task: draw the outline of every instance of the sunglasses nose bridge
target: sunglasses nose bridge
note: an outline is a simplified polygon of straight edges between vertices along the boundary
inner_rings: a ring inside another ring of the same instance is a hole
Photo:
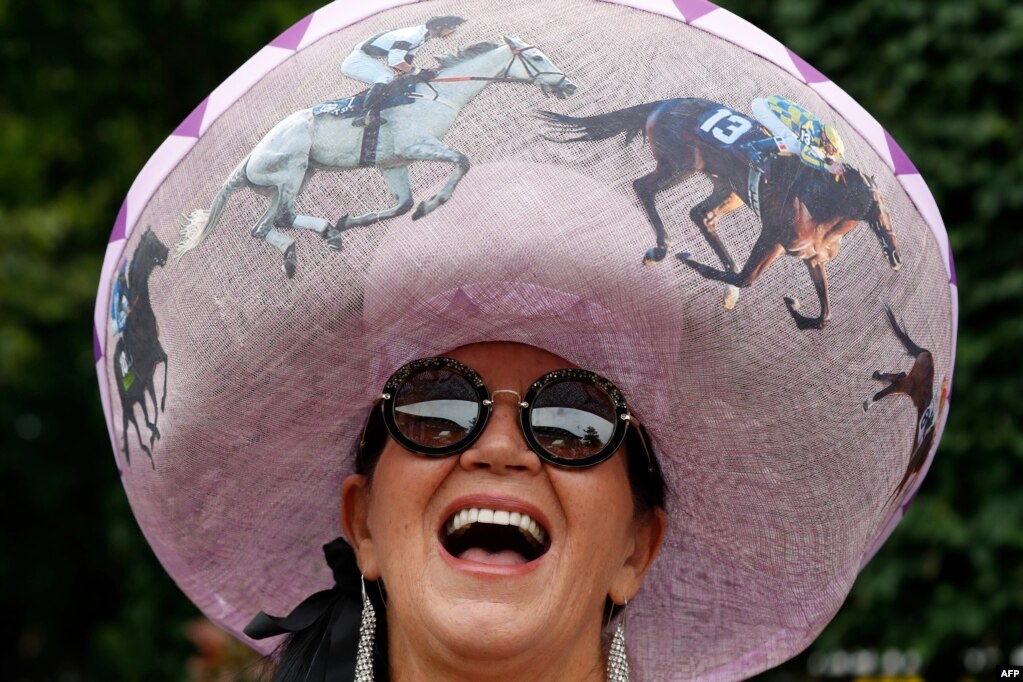
[[[483,469],[496,473],[528,472],[534,474],[541,471],[541,459],[529,445],[522,430],[520,419],[520,405],[524,404],[515,391],[503,390],[516,396],[517,403],[506,401],[506,407],[515,409],[501,409],[492,411],[482,431],[477,439],[458,455],[462,467],[470,470]],[[493,410],[493,399],[483,402]]]
[[[488,407],[494,405],[494,398],[499,394],[510,394],[514,396],[519,407],[524,408],[528,407],[528,403],[524,402],[521,395],[516,391],[509,389],[499,389],[491,392],[491,398],[482,400],[483,405]]]

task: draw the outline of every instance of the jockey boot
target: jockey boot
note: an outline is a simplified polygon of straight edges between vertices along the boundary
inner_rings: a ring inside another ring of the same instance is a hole
[[[378,122],[381,124],[386,123],[386,120],[380,117],[378,108],[388,87],[388,83],[375,83],[368,92],[365,97],[363,103],[363,110],[364,114],[360,117],[353,120],[353,126],[358,127],[364,127]]]
[[[778,149],[778,145],[774,137],[769,137],[759,140],[752,141],[741,145],[740,149],[744,152],[754,169],[763,174],[767,173],[769,160]]]

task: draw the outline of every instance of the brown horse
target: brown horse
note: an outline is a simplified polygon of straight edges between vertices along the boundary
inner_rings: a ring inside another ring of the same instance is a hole
[[[888,385],[863,402],[864,413],[868,410],[871,404],[894,394],[904,394],[910,397],[917,412],[917,427],[913,442],[910,459],[906,472],[893,494],[897,494],[902,491],[912,475],[920,471],[930,451],[934,439],[937,416],[933,402],[934,361],[931,353],[914,342],[903,327],[899,325],[891,308],[886,303],[885,308],[891,327],[910,357],[914,358],[914,363],[909,372],[885,372],[875,371],[872,376],[875,380],[888,382]],[[940,410],[944,401],[944,386],[942,398],[937,409]]]
[[[692,260],[689,253],[678,253],[679,258],[706,278],[717,280],[733,287],[749,287],[782,252],[804,260],[820,300],[820,316],[813,318],[799,314],[799,301],[789,296],[783,299],[800,329],[822,328],[830,318],[825,265],[837,256],[843,236],[865,221],[876,234],[891,268],[897,271],[902,263],[890,218],[873,179],[848,166],[842,177],[809,167],[794,156],[773,158],[767,178],[754,174],[739,147],[750,141],[767,138],[767,133],[755,121],[714,101],[690,98],[652,102],[600,115],[579,118],[543,111],[540,115],[563,132],[581,133],[558,142],[604,140],[624,132],[626,144],[642,132],[658,166],[632,183],[655,231],[658,242],[645,253],[644,264],[663,260],[669,247],[664,226],[655,204],[656,194],[683,181],[698,172],[708,176],[714,188],[709,196],[691,209],[690,216],[725,267],[721,270]],[[744,266],[740,270],[716,232],[719,218],[745,204],[754,209],[761,217],[762,230]],[[732,289],[725,306],[731,308],[739,293]]]

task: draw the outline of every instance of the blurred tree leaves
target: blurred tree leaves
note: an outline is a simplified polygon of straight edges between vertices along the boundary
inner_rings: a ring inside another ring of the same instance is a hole
[[[107,236],[129,184],[154,149],[207,94],[256,50],[319,5],[319,0],[251,0],[245,4],[182,0],[107,0],[0,2],[0,355],[0,459],[5,517],[0,572],[7,614],[2,631],[16,680],[183,680],[195,647],[183,634],[196,613],[158,565],[132,518],[115,472],[98,402],[91,348],[92,303]],[[991,644],[1006,651],[1023,643],[1023,408],[1023,378],[1019,348],[1023,347],[1023,149],[1019,143],[1023,89],[1018,74],[1023,57],[1023,6],[1013,0],[859,0],[839,4],[825,0],[722,0],[722,5],[765,29],[842,86],[889,130],[921,170],[943,210],[955,253],[960,286],[961,330],[950,421],[935,465],[904,523],[863,573],[845,607],[811,650],[899,647],[919,649],[935,679],[947,679],[965,647]],[[798,679],[805,665],[800,658],[772,676]]]

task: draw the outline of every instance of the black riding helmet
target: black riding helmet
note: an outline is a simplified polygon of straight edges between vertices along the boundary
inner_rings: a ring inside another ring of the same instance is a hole
[[[443,16],[435,16],[430,18],[425,24],[428,29],[445,28],[455,29],[460,25],[465,23],[465,19],[457,16],[449,15]]]

